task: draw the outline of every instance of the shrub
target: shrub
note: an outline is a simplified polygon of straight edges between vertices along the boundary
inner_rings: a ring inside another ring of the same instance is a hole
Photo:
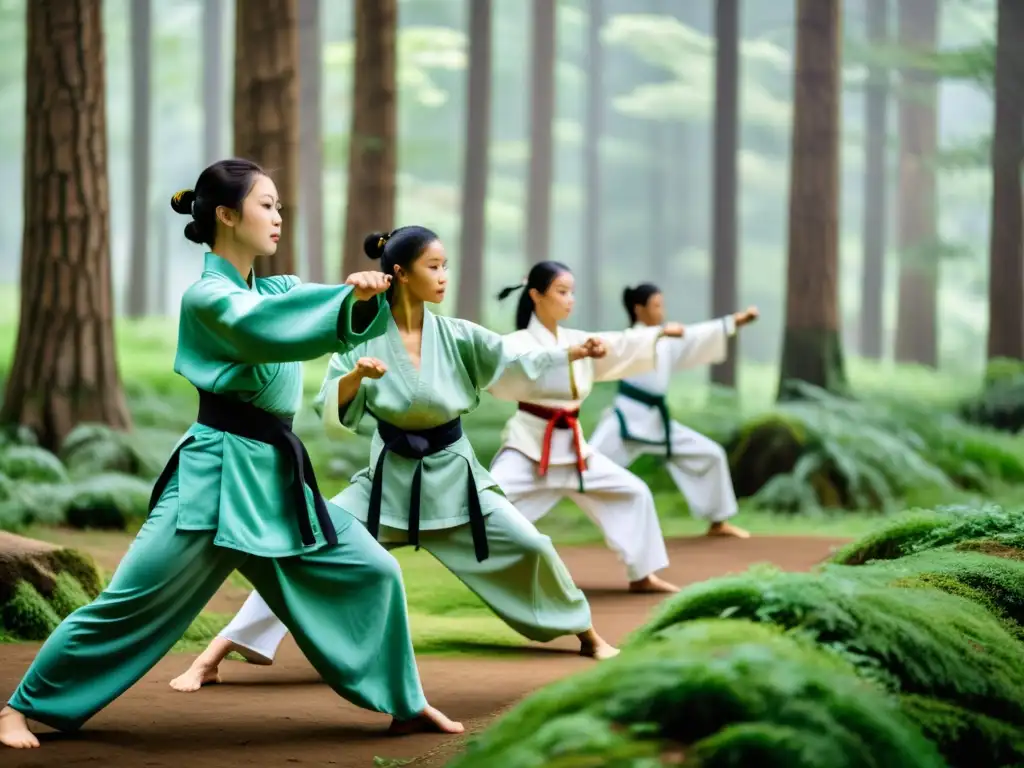
[[[628,653],[534,694],[469,744],[465,754],[451,763],[452,768],[491,765],[507,768],[569,768],[574,765],[619,768],[652,768],[659,765],[729,766],[750,765],[795,768],[877,765],[942,766],[942,759],[911,722],[901,714],[896,701],[858,679],[848,664],[802,641],[747,622],[697,622],[648,644],[642,652]]]

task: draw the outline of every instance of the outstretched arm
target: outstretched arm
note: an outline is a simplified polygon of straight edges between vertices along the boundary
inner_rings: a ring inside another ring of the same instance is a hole
[[[320,284],[300,284],[295,277],[284,293],[270,295],[238,290],[229,285],[206,281],[199,282],[184,295],[182,309],[187,323],[190,319],[207,331],[206,336],[226,359],[249,364],[259,364],[310,360],[332,352],[338,352],[383,333],[386,328],[386,305],[378,294],[387,289],[385,284],[331,286]],[[353,309],[362,298],[371,299],[377,303],[377,311],[368,324],[352,320]]]

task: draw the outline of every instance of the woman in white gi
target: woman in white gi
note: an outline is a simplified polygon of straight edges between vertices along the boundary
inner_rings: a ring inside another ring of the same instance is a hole
[[[332,503],[359,519],[388,549],[410,544],[427,549],[485,602],[508,625],[531,640],[545,642],[570,633],[579,637],[582,655],[603,659],[619,653],[592,629],[589,604],[572,579],[547,536],[540,534],[496,489],[497,483],[479,462],[461,428],[461,416],[477,408],[482,389],[510,401],[549,394],[538,382],[560,371],[564,380],[570,362],[604,354],[601,342],[581,334],[580,341],[566,348],[518,350],[497,334],[462,319],[434,315],[423,305],[442,301],[447,285],[445,250],[434,232],[414,225],[367,237],[366,254],[381,260],[384,272],[393,275],[387,331],[375,341],[333,356],[317,402],[328,434],[352,434],[365,412],[377,419],[369,464]],[[239,613],[187,672],[171,683],[179,691],[197,690],[202,683],[216,681],[219,662],[234,649],[254,663],[270,664],[288,630],[258,593],[253,591]],[[657,331],[648,334],[651,348]]]
[[[536,522],[565,497],[574,500],[601,528],[610,547],[618,553],[626,567],[631,592],[675,592],[678,588],[655,575],[669,563],[651,491],[643,481],[596,450],[584,440],[578,421],[579,409],[595,382],[612,381],[654,370],[657,341],[663,337],[683,337],[685,328],[676,322],[659,327],[647,327],[597,334],[607,353],[602,358],[576,361],[566,369],[548,371],[538,383],[550,395],[520,399],[517,412],[506,425],[501,446],[490,471],[510,501],[530,522]],[[499,300],[521,289],[516,315],[516,331],[505,338],[517,350],[570,348],[593,335],[558,326],[570,316],[574,302],[574,277],[566,265],[548,260],[534,266],[523,284],[502,291]]]
[[[723,362],[728,352],[728,339],[741,327],[758,319],[758,310],[753,308],[706,322],[687,325],[685,338],[661,340],[657,347],[657,364],[654,370],[624,379],[611,408],[604,414],[590,440],[591,446],[620,465],[627,467],[643,453],[665,456],[667,469],[686,501],[693,516],[709,522],[708,535],[748,537],[747,531],[726,522],[737,513],[737,503],[731,480],[727,455],[719,444],[671,419],[666,401],[671,375],[679,370]],[[655,285],[646,283],[624,290],[624,304],[634,329],[661,326],[665,315],[662,293]]]

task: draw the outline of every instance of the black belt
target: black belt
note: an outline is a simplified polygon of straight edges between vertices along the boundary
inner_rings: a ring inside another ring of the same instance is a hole
[[[625,417],[619,408],[614,409],[620,425],[620,434],[624,440],[658,446],[664,445],[666,449],[666,457],[672,458],[671,417],[665,396],[652,393],[630,384],[625,381],[620,381],[618,385],[618,394],[626,398],[647,406],[655,408],[659,411],[664,428],[665,437],[663,441],[653,440],[635,437],[629,433]]]
[[[293,488],[298,518],[297,522],[303,545],[310,546],[316,543],[307,509],[304,488],[307,484],[312,492],[316,516],[327,543],[337,545],[337,535],[318,486],[310,458],[305,446],[292,430],[292,419],[279,417],[251,404],[200,389],[197,423],[222,432],[272,445],[286,451],[292,460],[295,477]],[[192,434],[176,448],[156,482],[149,503],[149,511],[154,508],[179,464],[179,453],[196,438]]]
[[[408,543],[418,548],[423,464],[421,459],[439,452],[461,439],[463,432],[460,418],[432,428],[412,431],[403,429],[382,420],[371,413],[377,420],[377,429],[383,444],[376,463],[372,480],[367,521],[367,528],[375,540],[379,535],[385,460],[388,453],[392,452],[404,458],[417,461],[410,490],[408,533]],[[481,562],[489,557],[484,519],[471,463],[466,459],[468,472],[467,497],[469,508],[469,518],[477,560]]]

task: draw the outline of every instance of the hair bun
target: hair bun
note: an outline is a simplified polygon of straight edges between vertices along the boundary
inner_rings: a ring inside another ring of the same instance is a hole
[[[173,195],[170,202],[172,208],[176,213],[184,215],[192,215],[192,210],[195,199],[195,192],[191,189],[186,189],[178,192]]]
[[[198,224],[196,221],[190,221],[184,228],[184,234],[187,239],[198,244],[202,244],[206,242],[206,240],[200,232]]]
[[[369,234],[364,238],[363,249],[365,254],[371,259],[377,260],[382,258],[385,246],[389,238],[389,234],[382,232],[374,232]]]

